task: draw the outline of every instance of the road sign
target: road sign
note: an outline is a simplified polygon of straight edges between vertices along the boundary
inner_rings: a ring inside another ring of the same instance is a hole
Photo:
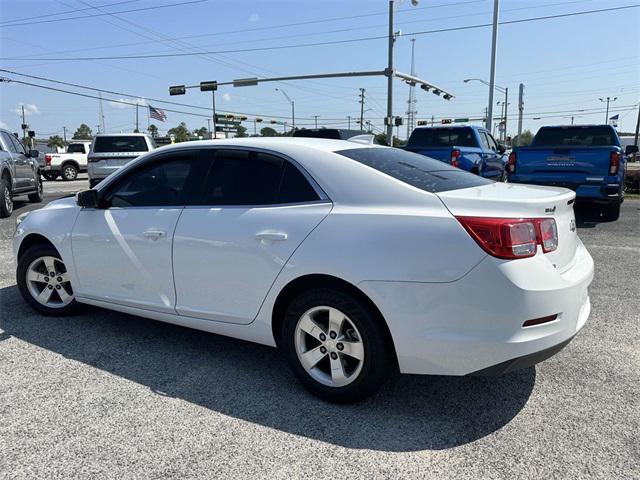
[[[469,122],[469,118],[456,118],[458,119],[454,119],[454,123],[465,123]]]

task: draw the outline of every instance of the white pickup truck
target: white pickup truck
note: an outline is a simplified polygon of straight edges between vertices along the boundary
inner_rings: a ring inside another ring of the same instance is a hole
[[[75,180],[80,172],[85,172],[87,169],[87,157],[90,150],[91,141],[76,141],[69,144],[67,148],[67,152],[58,154],[49,153],[45,154],[45,165],[42,174],[45,179],[52,180],[60,176],[66,181]]]

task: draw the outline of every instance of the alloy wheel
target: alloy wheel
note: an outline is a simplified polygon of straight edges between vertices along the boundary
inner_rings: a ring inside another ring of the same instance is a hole
[[[27,269],[27,276],[26,281],[29,293],[39,303],[44,306],[51,308],[61,308],[69,304],[74,299],[74,294],[72,290],[68,273],[64,264],[61,260],[52,256],[44,256],[36,258]]]
[[[3,200],[5,208],[6,211],[10,214],[13,210],[13,201],[11,191],[8,186],[4,188],[3,196]]]
[[[294,339],[297,356],[305,371],[315,380],[324,385],[332,387],[342,387],[348,385],[357,379],[362,369],[365,357],[362,336],[355,325],[348,316],[338,309],[327,306],[317,306],[305,312],[297,322]]]

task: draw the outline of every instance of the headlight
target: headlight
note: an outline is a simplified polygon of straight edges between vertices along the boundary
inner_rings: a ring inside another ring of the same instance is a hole
[[[16,221],[16,227],[18,227],[24,220],[30,212],[26,212],[17,216]]]

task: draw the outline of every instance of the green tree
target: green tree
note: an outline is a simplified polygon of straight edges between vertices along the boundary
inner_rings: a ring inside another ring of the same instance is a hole
[[[514,145],[523,146],[527,146],[531,144],[533,139],[533,135],[531,131],[529,130],[524,130],[520,136],[515,136],[512,141],[513,146]]]
[[[237,130],[236,134],[235,136],[239,138],[247,137],[247,131],[246,127],[242,126],[243,125],[238,125],[236,130]]]
[[[92,132],[91,128],[87,125],[83,123],[78,128],[74,134],[72,138],[74,139],[83,140],[90,140],[92,137]]]
[[[190,132],[185,122],[181,122],[177,127],[172,128],[168,131],[168,135],[174,135],[176,143],[182,142],[189,141],[190,137]]]
[[[203,126],[203,127],[194,130],[193,133],[196,136],[205,138],[209,138],[209,132],[207,128]]]
[[[59,135],[55,135],[49,137],[47,144],[48,147],[53,148],[59,147],[63,147],[65,146],[64,141]]]
[[[260,131],[261,136],[266,137],[271,137],[278,136],[278,134],[276,130],[270,127],[263,127]]]
[[[154,124],[150,124],[148,128],[148,131],[150,135],[154,138],[156,138],[158,135],[158,128]]]

